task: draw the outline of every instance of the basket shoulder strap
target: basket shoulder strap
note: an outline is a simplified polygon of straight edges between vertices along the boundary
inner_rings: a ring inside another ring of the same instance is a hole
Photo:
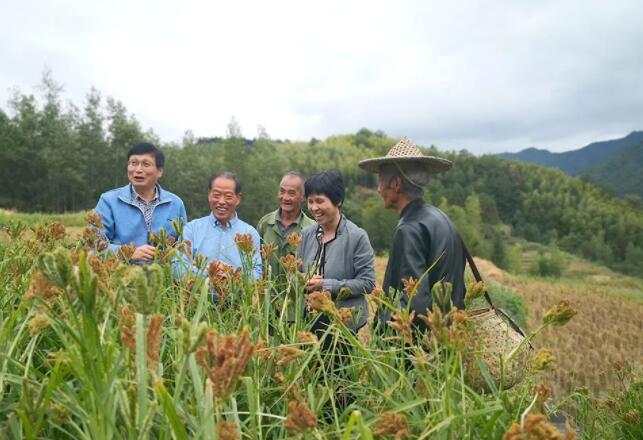
[[[488,293],[485,288],[484,296],[491,309],[498,313],[502,315],[512,328],[522,336],[525,337],[525,333],[505,312],[500,309],[498,309],[494,306]],[[479,271],[477,267],[462,238],[460,238],[465,256],[468,263],[473,273],[474,277],[477,282],[483,281]],[[533,349],[530,342],[529,346]]]
[[[483,282],[482,278],[478,269],[462,238],[460,238],[464,254],[469,265],[473,273],[474,277],[477,282]],[[492,309],[496,309],[495,308],[488,293],[485,288],[484,295],[487,302]]]

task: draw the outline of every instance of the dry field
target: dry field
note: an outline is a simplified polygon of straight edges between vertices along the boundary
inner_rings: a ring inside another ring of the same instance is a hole
[[[578,387],[586,387],[595,393],[622,386],[619,376],[630,367],[640,375],[643,365],[643,281],[616,273],[585,261],[573,259],[565,270],[563,277],[559,279],[542,278],[525,275],[513,275],[498,268],[489,261],[475,258],[483,278],[495,281],[513,290],[523,298],[527,308],[528,324],[532,329],[540,322],[543,314],[548,308],[564,299],[569,300],[578,313],[566,326],[560,329],[548,329],[537,338],[534,344],[536,348],[546,347],[552,350],[556,358],[556,365],[549,378],[559,391],[569,391]],[[377,280],[381,283],[386,265],[386,257],[378,257],[376,261]]]

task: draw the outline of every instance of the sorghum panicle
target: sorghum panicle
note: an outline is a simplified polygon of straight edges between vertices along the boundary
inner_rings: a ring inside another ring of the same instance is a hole
[[[418,280],[413,277],[409,277],[402,280],[403,285],[403,289],[407,296],[411,299],[416,295],[418,286]]]
[[[130,305],[128,304],[121,308],[120,315],[120,322],[121,340],[124,346],[132,351],[136,350],[135,328],[134,330],[135,322],[135,315]]]
[[[241,438],[239,432],[235,423],[228,421],[219,421],[216,426],[217,434],[217,440],[238,440]]]
[[[288,254],[281,258],[281,262],[286,272],[291,273],[296,273],[301,265],[302,264],[301,260],[297,258],[292,254]]]
[[[576,315],[577,311],[572,308],[568,300],[563,300],[558,304],[547,311],[543,317],[543,324],[550,324],[556,326],[561,326],[567,323],[572,317]]]
[[[289,245],[294,248],[298,248],[302,240],[302,238],[300,234],[296,233],[291,233],[287,236],[286,240]]]
[[[266,243],[261,245],[260,249],[260,253],[262,258],[265,262],[269,261],[270,259],[277,249],[277,248],[276,244],[271,242],[272,243]]]
[[[399,310],[394,312],[392,316],[392,320],[387,322],[387,324],[399,333],[405,343],[412,343],[412,324],[415,317],[415,311],[410,312],[410,314],[408,310]]]
[[[572,432],[568,431],[564,437],[552,424],[551,425],[543,414],[537,413],[528,414],[523,427],[518,423],[513,423],[507,432],[503,435],[503,440],[573,440],[576,435]]]
[[[548,348],[543,348],[538,351],[532,360],[532,369],[535,371],[540,371],[549,370],[553,367],[555,360],[553,353]]]
[[[310,409],[306,402],[300,399],[299,399],[289,401],[288,406],[288,413],[285,421],[284,422],[284,427],[290,432],[297,433],[301,433],[317,426],[317,419],[315,414]]]
[[[148,328],[146,338],[147,345],[146,347],[147,351],[148,367],[151,370],[155,370],[159,360],[162,331],[162,325],[164,318],[161,314],[156,314],[151,316],[148,324]]]
[[[409,437],[410,435],[407,420],[405,415],[391,411],[387,411],[380,415],[375,425],[373,433],[377,436],[388,437],[392,437],[396,440],[401,440]]]
[[[214,396],[222,399],[227,397],[235,388],[239,377],[245,370],[251,358],[255,347],[250,341],[248,329],[244,329],[241,333],[223,336],[219,335],[213,330],[208,331],[205,338],[205,344],[198,348],[195,355],[199,364],[203,367],[209,377],[212,384]]]
[[[235,242],[239,250],[242,255],[252,255],[254,251],[254,246],[251,234],[248,233],[244,234],[237,233],[235,236]]]

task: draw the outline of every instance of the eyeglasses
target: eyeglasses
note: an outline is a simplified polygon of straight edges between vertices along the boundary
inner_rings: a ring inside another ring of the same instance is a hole
[[[128,160],[128,167],[136,169],[140,166],[145,170],[149,170],[156,166],[155,165],[155,164],[151,162],[147,161],[130,160],[129,162]]]

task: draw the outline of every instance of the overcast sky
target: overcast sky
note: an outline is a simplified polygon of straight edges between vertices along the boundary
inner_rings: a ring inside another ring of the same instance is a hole
[[[406,135],[420,143],[454,150],[465,148],[475,153],[513,151],[532,146],[558,151],[578,148],[592,141],[621,137],[643,126],[643,1],[412,1],[224,1],[66,1],[0,0],[0,106],[6,110],[11,87],[32,93],[46,65],[65,88],[64,97],[82,107],[84,97],[93,85],[103,94],[121,100],[146,128],[151,128],[165,141],[180,140],[188,128],[197,136],[223,135],[232,116],[237,118],[246,137],[254,137],[260,123],[273,138],[304,139],[357,131],[361,127],[380,129],[393,136]]]

